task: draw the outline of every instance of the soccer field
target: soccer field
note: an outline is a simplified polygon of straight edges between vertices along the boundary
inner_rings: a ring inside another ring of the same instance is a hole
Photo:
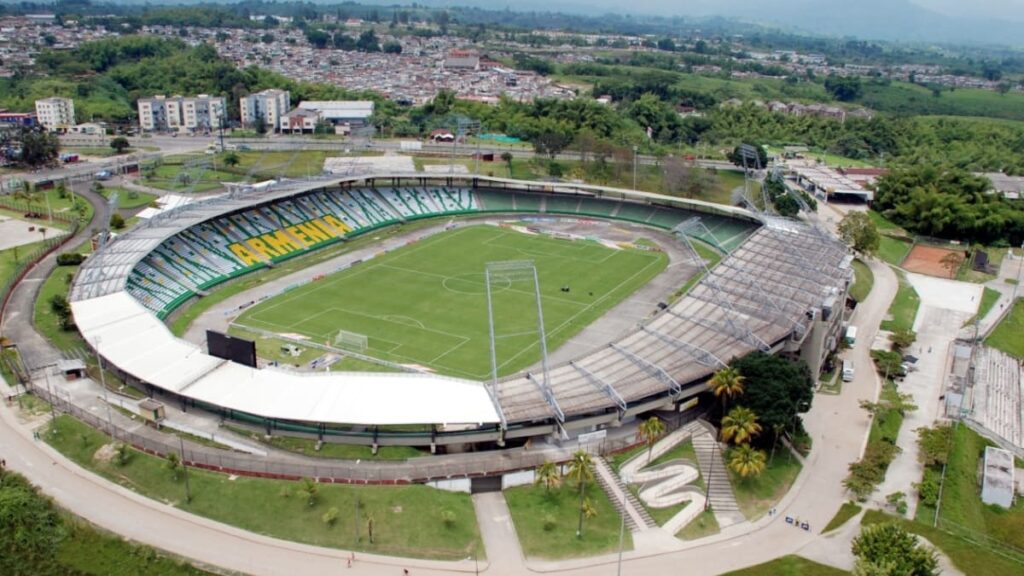
[[[511,260],[532,260],[538,269],[548,349],[552,351],[664,270],[669,258],[663,253],[630,249],[616,250],[594,242],[557,239],[490,226],[469,226],[441,233],[268,300],[247,310],[235,323],[281,334],[301,334],[319,343],[332,345],[339,329],[366,335],[369,342],[364,354],[399,363],[420,365],[444,374],[482,380],[491,374],[484,272],[487,262]],[[502,281],[492,284],[499,374],[513,373],[539,361],[540,355],[532,281]]]

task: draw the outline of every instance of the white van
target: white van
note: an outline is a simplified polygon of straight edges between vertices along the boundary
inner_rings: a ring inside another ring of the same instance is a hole
[[[852,360],[843,360],[842,367],[842,380],[845,382],[851,382],[854,378],[854,366]]]

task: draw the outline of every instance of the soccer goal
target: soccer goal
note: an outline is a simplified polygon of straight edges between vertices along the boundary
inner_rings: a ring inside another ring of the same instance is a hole
[[[357,333],[343,330],[339,330],[334,339],[334,343],[337,347],[360,352],[364,352],[368,347],[368,337],[364,334]]]

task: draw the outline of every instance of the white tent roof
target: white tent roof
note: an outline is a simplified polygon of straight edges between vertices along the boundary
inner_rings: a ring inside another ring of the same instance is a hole
[[[72,307],[77,325],[86,339],[97,347],[106,360],[138,378],[159,387],[196,400],[268,418],[329,423],[393,425],[398,424],[472,424],[497,423],[500,419],[488,392],[481,383],[433,375],[369,373],[298,373],[269,369],[254,369],[205,354],[199,347],[174,337],[165,326],[127,293],[117,292],[103,297],[73,302]]]

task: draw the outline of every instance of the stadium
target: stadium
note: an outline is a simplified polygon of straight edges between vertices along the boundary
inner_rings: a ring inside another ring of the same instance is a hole
[[[379,446],[404,445],[456,451],[519,445],[536,436],[565,439],[628,421],[651,410],[683,410],[705,391],[708,378],[732,359],[757,350],[803,358],[815,374],[838,343],[851,275],[851,257],[844,246],[814,226],[732,207],[599,186],[521,181],[480,176],[372,174],[237,187],[228,194],[172,209],[106,244],[86,261],[73,281],[70,300],[78,329],[110,369],[151,396],[265,429],[266,433],[313,435],[323,440]],[[370,258],[339,257],[331,274],[316,274],[232,315],[233,333],[267,336],[321,350],[351,370],[298,369],[275,362],[238,362],[174,335],[164,321],[222,285],[305,254],[359,241]],[[669,266],[689,267],[688,290],[678,287],[598,343],[549,355]],[[655,244],[619,245],[598,233],[586,236],[578,231],[611,229],[610,225],[648,231],[687,256],[668,264]],[[385,231],[419,223],[431,222],[432,230],[406,242],[400,234],[386,251],[375,244]],[[435,276],[428,291],[405,275]],[[708,267],[708,246],[721,261]],[[472,337],[456,333],[464,325]]]

